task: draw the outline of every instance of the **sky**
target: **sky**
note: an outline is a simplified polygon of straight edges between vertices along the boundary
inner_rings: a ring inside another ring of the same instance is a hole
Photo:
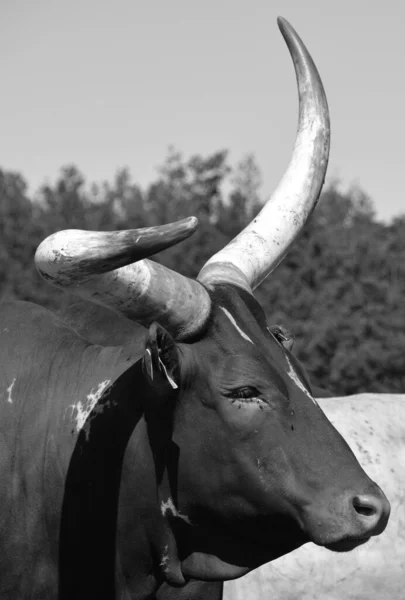
[[[372,198],[379,218],[386,219],[405,212],[403,172],[405,168],[405,71],[403,65],[405,54],[405,1],[341,0],[332,3],[324,0],[204,0],[109,0],[0,0],[0,167],[21,172],[33,191],[44,181],[53,181],[63,165],[75,163],[90,181],[112,180],[117,169],[128,166],[135,181],[145,186],[155,178],[171,144],[187,157],[196,153],[204,155],[228,148],[231,164],[235,165],[248,153],[254,153],[263,176],[262,196],[270,195],[288,164],[294,142],[297,120],[297,100],[295,78],[289,54],[276,24],[277,15],[283,15],[295,27],[313,56],[324,83],[331,112],[332,134],[329,179],[340,178],[343,187],[358,185]]]

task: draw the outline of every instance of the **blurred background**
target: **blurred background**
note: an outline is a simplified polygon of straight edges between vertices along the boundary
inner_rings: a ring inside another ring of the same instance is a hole
[[[165,223],[193,214],[200,218],[200,227],[190,240],[153,258],[189,276],[195,276],[207,258],[228,242],[257,213],[285,170],[294,144],[297,113],[295,79],[289,55],[275,23],[278,14],[286,16],[304,39],[322,75],[331,109],[332,147],[329,174],[321,201],[305,231],[278,269],[256,292],[271,324],[282,324],[296,336],[295,350],[315,383],[337,395],[366,391],[405,392],[405,212],[403,175],[405,126],[405,87],[402,62],[405,51],[405,39],[400,28],[405,16],[404,3],[387,0],[381,5],[343,0],[331,7],[318,0],[271,2],[242,0],[196,3],[183,0],[142,2],[122,0],[68,2],[3,0],[0,7],[0,61],[2,89],[0,104],[0,299],[14,297],[39,303],[60,311],[72,300],[41,281],[33,266],[33,255],[42,238],[59,229],[74,228],[102,230],[132,228]]]

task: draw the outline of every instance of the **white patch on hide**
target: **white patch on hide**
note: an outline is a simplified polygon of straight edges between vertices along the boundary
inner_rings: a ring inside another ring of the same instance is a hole
[[[154,377],[153,369],[152,356],[151,352],[149,348],[146,348],[145,353],[144,363],[148,374],[151,380],[153,381]]]
[[[95,391],[93,387],[87,396],[85,402],[79,401],[75,405],[71,405],[72,411],[72,416],[74,411],[76,411],[75,417],[77,433],[79,432],[84,428],[89,415],[95,407],[98,401],[102,396],[104,392],[111,382],[109,379],[101,382],[100,383]],[[90,431],[89,430],[89,424],[85,427],[86,439],[88,439]]]
[[[243,332],[241,328],[239,327],[234,318],[229,312],[228,310],[221,306],[219,308],[223,311],[232,324],[237,330],[240,335],[246,340],[250,342],[250,343],[254,345],[254,343],[247,334]]]
[[[174,504],[172,499],[169,495],[167,502],[162,501],[161,504],[161,512],[163,516],[166,516],[167,512],[170,511],[172,515],[176,517],[181,519],[190,525],[191,525],[191,523],[189,519],[186,515],[182,515],[177,509]]]
[[[304,385],[298,376],[293,367],[287,355],[286,358],[290,370],[287,373],[287,374],[297,386],[297,387],[307,395],[316,406],[318,406],[317,402]]]
[[[164,549],[164,550],[160,564],[160,566],[164,569],[162,570],[166,572],[168,570],[168,566],[169,556],[168,549],[168,545],[166,545]]]
[[[6,389],[8,395],[7,400],[7,402],[11,404],[13,403],[12,394],[13,388],[16,382],[16,378],[14,378],[12,382],[8,388]]]
[[[178,386],[170,376],[168,373],[166,368],[163,362],[159,356],[159,362],[164,372],[166,378],[170,384],[173,389],[178,389]]]

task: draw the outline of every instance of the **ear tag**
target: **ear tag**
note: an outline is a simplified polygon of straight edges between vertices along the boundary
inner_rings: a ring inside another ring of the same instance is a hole
[[[151,380],[153,381],[153,367],[151,351],[147,348],[146,347],[144,361],[146,369]]]
[[[178,387],[177,385],[167,372],[166,368],[163,362],[159,356],[159,362],[161,366],[168,381],[173,389],[178,389]]]

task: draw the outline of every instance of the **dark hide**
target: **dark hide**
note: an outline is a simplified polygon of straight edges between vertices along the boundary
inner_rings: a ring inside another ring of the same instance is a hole
[[[0,474],[3,484],[0,490],[1,516],[0,597],[22,600],[30,598],[54,599],[58,588],[60,599],[119,598],[142,600],[180,598],[201,599],[220,598],[222,585],[214,582],[236,577],[311,540],[321,545],[350,543],[353,547],[384,528],[388,515],[387,504],[378,488],[364,474],[349,449],[312,399],[309,384],[299,363],[268,330],[263,311],[251,295],[228,286],[218,286],[211,293],[213,310],[204,336],[180,345],[157,324],[116,346],[93,345],[49,311],[29,303],[3,304],[0,313]],[[353,509],[351,498],[363,496],[382,506],[379,521]]]

